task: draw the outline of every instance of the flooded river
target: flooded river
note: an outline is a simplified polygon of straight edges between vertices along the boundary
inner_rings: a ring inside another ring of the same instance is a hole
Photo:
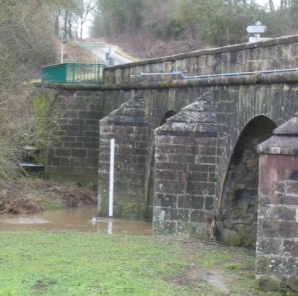
[[[62,231],[93,232],[116,234],[143,235],[152,235],[152,223],[136,221],[108,218],[104,218],[96,217],[96,221],[91,217],[97,213],[96,207],[88,207],[84,208],[80,208],[52,211],[47,211],[35,214],[5,215],[0,215],[0,231],[43,231],[41,230],[49,231],[53,230]]]

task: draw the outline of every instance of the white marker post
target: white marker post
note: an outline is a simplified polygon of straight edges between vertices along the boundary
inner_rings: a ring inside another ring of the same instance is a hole
[[[67,35],[63,35],[62,38],[61,44],[62,42],[61,51],[61,63],[63,63],[64,48],[64,44],[68,42],[68,37]]]
[[[112,231],[113,223],[114,222],[110,221],[108,223],[108,234],[112,234]]]
[[[109,215],[110,217],[113,216],[113,203],[114,195],[113,197],[114,191],[114,155],[115,145],[115,141],[116,140],[112,139],[110,141],[110,167],[109,192]]]

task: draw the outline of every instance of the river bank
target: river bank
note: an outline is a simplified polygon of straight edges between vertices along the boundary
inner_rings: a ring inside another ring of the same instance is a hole
[[[91,189],[93,189],[93,184],[90,184],[89,188],[82,188],[75,184],[71,183],[61,183],[35,178],[36,179],[23,177],[13,180],[2,182],[0,192],[0,214],[9,214],[37,213],[46,210],[53,210],[74,207],[96,205],[97,201],[97,193]]]

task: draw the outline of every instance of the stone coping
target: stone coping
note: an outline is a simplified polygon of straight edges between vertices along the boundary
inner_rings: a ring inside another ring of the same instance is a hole
[[[260,48],[275,46],[281,44],[285,44],[294,43],[298,42],[298,35],[292,35],[288,36],[285,36],[277,38],[273,38],[269,40],[261,41],[250,43],[244,43],[216,48],[206,49],[180,54],[152,59],[125,64],[107,67],[108,70],[113,70],[122,68],[126,68],[138,66],[142,66],[150,64],[163,63],[163,62],[179,60],[194,57],[198,57],[206,55],[211,55],[228,52],[232,52],[242,50]]]
[[[93,84],[77,84],[59,83],[49,83],[35,82],[32,84],[36,87],[53,89],[72,90],[100,90],[101,85]]]
[[[237,85],[271,84],[282,83],[298,83],[298,72],[291,71],[279,73],[263,74],[259,73],[248,75],[221,76],[220,74],[216,77],[208,77],[206,74],[206,78],[188,79],[169,80],[142,82],[135,82],[106,85],[91,85],[87,84],[85,85],[81,84],[51,83],[34,83],[34,86],[44,88],[71,90],[94,90],[103,91],[126,90],[154,89],[177,88],[200,86],[214,86]]]
[[[257,152],[261,154],[270,154],[289,155],[298,155],[298,136],[287,136],[273,135],[272,137],[257,146]]]

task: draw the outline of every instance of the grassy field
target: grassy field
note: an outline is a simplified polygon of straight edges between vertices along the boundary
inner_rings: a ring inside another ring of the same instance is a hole
[[[174,237],[149,237],[114,235],[109,235],[93,233],[32,232],[31,232],[0,232],[0,295],[114,295],[118,296],[133,295],[170,296],[207,295],[296,295],[290,292],[278,293],[262,293],[255,290],[254,267],[254,260],[253,253],[246,250],[215,245]]]

